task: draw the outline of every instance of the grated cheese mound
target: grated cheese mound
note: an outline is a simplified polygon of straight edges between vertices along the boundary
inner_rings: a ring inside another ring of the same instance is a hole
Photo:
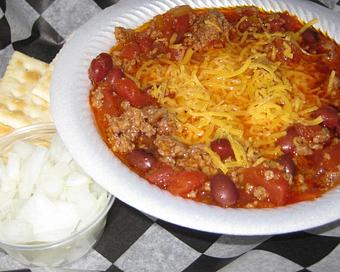
[[[272,61],[277,53],[275,46],[270,53],[264,51],[265,46],[271,44],[274,39],[279,37],[289,41],[295,38],[296,33],[288,35],[281,33],[253,33],[250,39],[246,31],[238,43],[230,42],[223,48],[211,49],[196,56],[189,47],[182,62],[174,62],[168,59],[158,59],[145,62],[136,73],[136,77],[142,88],[152,85],[151,93],[158,101],[164,107],[175,116],[178,128],[176,138],[187,144],[203,143],[215,166],[225,173],[235,167],[244,167],[278,156],[281,151],[276,145],[277,139],[285,135],[287,128],[296,122],[307,125],[315,125],[322,122],[321,118],[311,119],[309,114],[321,105],[318,95],[319,89],[310,88],[317,79],[311,77],[310,73],[305,73],[306,65],[287,67],[283,63]],[[210,142],[218,138],[227,138],[230,142],[235,155],[235,161],[222,162],[218,156],[209,148]],[[292,50],[288,42],[284,42],[284,55],[288,58],[292,58]]]

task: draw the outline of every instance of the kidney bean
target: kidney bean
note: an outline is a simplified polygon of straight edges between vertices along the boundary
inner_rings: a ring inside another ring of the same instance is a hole
[[[147,170],[151,169],[154,164],[155,164],[156,160],[152,154],[142,149],[136,149],[127,155],[127,159],[130,164],[140,170],[146,171]]]
[[[294,137],[298,136],[298,134],[295,127],[289,127],[287,130],[287,134],[277,140],[277,144],[281,146],[281,149],[284,153],[289,154],[294,152],[295,150],[293,139]]]
[[[211,142],[210,146],[212,150],[218,154],[222,160],[224,160],[228,158],[235,159],[234,153],[230,143],[227,139],[221,138],[219,139],[217,139]]]
[[[218,205],[223,207],[227,207],[234,204],[238,201],[239,197],[239,192],[232,180],[227,176],[223,174],[217,174],[212,177],[210,181],[211,191],[212,196]]]
[[[113,67],[108,73],[106,76],[105,81],[106,82],[114,89],[118,80],[121,79],[124,75],[123,71],[119,68],[117,67]]]
[[[294,127],[298,135],[299,136],[304,138],[309,141],[312,141],[314,137],[318,136],[321,132],[322,131],[322,127],[319,125],[305,126],[307,125],[296,124]]]
[[[154,100],[149,94],[144,92],[138,87],[134,81],[129,78],[124,78],[118,79],[115,83],[115,92],[124,99],[130,102],[131,105],[135,107],[140,108],[151,105],[154,101]]]
[[[301,34],[303,40],[307,45],[311,46],[318,42],[320,39],[318,32],[317,32],[311,28],[310,28],[306,30]]]
[[[328,128],[336,128],[339,122],[340,118],[339,114],[337,109],[331,106],[322,106],[317,110],[312,113],[312,116],[315,117],[321,116],[323,120],[323,125],[327,127]]]
[[[100,53],[96,58],[92,60],[88,73],[89,73],[89,77],[92,82],[97,83],[104,79],[104,78],[109,71],[110,71],[113,66],[113,64],[112,59],[110,55],[106,53]]]
[[[277,161],[284,169],[284,171],[292,176],[294,176],[296,171],[296,167],[294,162],[290,154],[285,154],[281,156],[277,159]]]

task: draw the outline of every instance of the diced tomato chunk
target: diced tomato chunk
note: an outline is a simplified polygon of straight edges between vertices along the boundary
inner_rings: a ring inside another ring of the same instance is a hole
[[[240,10],[236,9],[229,9],[231,10],[227,10],[223,11],[223,13],[225,17],[228,21],[228,22],[233,23],[235,23],[239,21],[242,16],[242,12],[241,14]]]
[[[198,188],[204,183],[206,177],[205,176],[202,172],[198,171],[184,171],[180,172],[177,172],[175,175],[171,176],[171,182],[168,187],[167,190],[173,193],[171,194],[184,196],[189,193],[189,192]]]
[[[315,199],[321,195],[321,193],[320,191],[315,189],[311,189],[304,192],[292,193],[292,195],[289,199],[289,203],[294,203],[304,201],[310,201]]]
[[[162,17],[162,25],[161,30],[164,36],[165,37],[170,38],[173,33],[173,23],[174,17],[171,13],[167,12],[169,13],[165,13]]]
[[[113,94],[113,92],[111,88],[107,86],[103,86],[102,88],[102,92],[104,97],[103,100],[103,104],[102,109],[103,115],[107,114],[117,116],[121,113],[120,102],[121,104],[122,100],[119,96]]]
[[[98,127],[101,132],[104,133],[106,129],[108,121],[106,117],[108,115],[119,116],[121,113],[121,109],[120,105],[123,99],[116,95],[114,95],[111,87],[105,84],[101,84],[101,85],[97,87],[99,88],[103,95],[103,103],[101,107],[99,108],[94,108],[95,117],[97,122]]]
[[[145,53],[149,52],[153,43],[153,40],[148,36],[143,36],[145,35],[137,37],[137,41],[141,51],[145,54]]]
[[[116,93],[123,98],[129,102],[130,102],[132,106],[139,108],[153,104],[154,102],[153,98],[151,96],[144,92],[136,85],[134,81],[128,78],[122,78],[117,80],[115,88]]]
[[[268,16],[266,22],[264,23],[268,24],[269,31],[272,32],[276,32],[281,31],[285,22],[282,18],[278,17],[272,17]]]
[[[301,52],[299,48],[294,44],[291,42],[280,38],[276,38],[273,42],[273,45],[276,47],[277,51],[276,56],[276,60],[280,61],[289,65],[291,65],[297,63],[301,60]]]
[[[273,204],[277,206],[284,205],[287,201],[289,190],[289,186],[288,181],[284,178],[283,173],[277,169],[271,169],[260,166],[258,167],[252,167],[244,169],[244,181],[251,184],[255,186],[261,186],[265,188],[269,195],[269,199]],[[272,178],[268,179],[268,174],[272,175]],[[265,171],[271,171],[270,172]]]
[[[288,13],[289,12],[285,12],[281,14],[280,13],[280,17],[285,20],[284,28],[288,31],[292,31],[294,32],[298,31],[301,27],[302,25],[297,19],[293,19]]]
[[[151,183],[156,185],[161,188],[165,189],[169,184],[171,182],[171,178],[175,173],[175,171],[168,165],[164,164],[160,164],[155,166],[146,174],[145,178]]]
[[[130,59],[134,59],[140,54],[141,50],[140,46],[135,42],[131,42],[127,44],[122,48],[122,49],[120,54],[122,58]]]
[[[182,38],[185,32],[186,33],[189,29],[190,25],[189,20],[189,14],[187,14],[177,17],[176,18],[173,22],[174,22],[174,26],[173,27],[178,36],[177,38],[177,42],[179,42]]]
[[[328,146],[322,150],[318,150],[314,152],[313,159],[314,166],[317,170],[321,170],[327,172],[335,172],[340,171],[340,143],[337,144]]]

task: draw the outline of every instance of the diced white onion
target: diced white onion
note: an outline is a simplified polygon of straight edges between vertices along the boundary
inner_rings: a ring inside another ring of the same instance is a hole
[[[67,237],[89,224],[94,218],[107,204],[109,197],[108,193],[85,174],[73,159],[63,144],[59,136],[54,135],[49,149],[24,142],[16,142],[8,154],[6,164],[0,158],[0,240],[4,242],[19,244],[56,241]]]
[[[41,189],[44,194],[52,199],[57,199],[63,191],[65,181],[61,178],[57,176],[49,175],[45,175],[38,179],[42,180],[41,181],[38,188]]]
[[[18,244],[29,243],[34,238],[32,225],[26,221],[18,219],[9,219],[1,223],[0,233],[0,237],[1,239],[11,243]]]
[[[6,174],[6,168],[2,159],[0,159],[0,182],[1,182],[7,179]]]
[[[47,149],[43,147],[37,146],[34,150],[30,157],[26,158],[23,162],[22,173],[22,179],[20,183],[19,184],[19,197],[25,199],[29,198],[33,192],[34,186],[45,162],[47,157]]]
[[[7,163],[7,178],[11,180],[15,181],[19,180],[20,176],[20,158],[18,155],[18,154],[11,152],[10,154],[9,152]]]
[[[32,145],[28,143],[22,141],[18,141],[14,143],[12,147],[12,152],[17,154],[22,160],[24,160],[29,157],[32,153],[35,147]]]
[[[0,191],[0,220],[2,220],[7,215],[9,210],[10,210],[12,202],[12,196],[7,193]]]
[[[54,165],[52,170],[54,175],[58,176],[62,178],[64,178],[72,171],[68,163],[62,162],[58,162]]]
[[[66,184],[64,185],[71,187],[82,185],[89,185],[91,182],[90,178],[87,176],[76,171],[73,171],[66,179]]]

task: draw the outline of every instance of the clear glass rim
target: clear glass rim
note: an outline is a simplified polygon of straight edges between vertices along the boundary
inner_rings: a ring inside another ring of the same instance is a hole
[[[92,221],[84,228],[79,231],[74,233],[67,237],[57,241],[51,242],[32,244],[11,244],[4,242],[0,241],[0,247],[4,249],[6,248],[8,249],[25,251],[38,250],[42,250],[59,246],[67,243],[75,239],[88,231],[106,216],[112,206],[115,199],[108,191],[109,199],[104,209],[100,212],[96,218]],[[38,138],[46,134],[51,134],[56,132],[56,128],[52,122],[47,123],[41,123],[23,127],[0,137],[0,150],[2,150],[8,145],[20,139],[31,139]],[[35,133],[31,135],[31,133]]]
[[[33,125],[22,127],[0,137],[0,150],[1,150],[6,146],[18,140],[23,139],[25,140],[30,139],[38,138],[46,134],[51,134],[56,132],[56,128],[52,122],[49,122],[45,123],[38,123]]]

